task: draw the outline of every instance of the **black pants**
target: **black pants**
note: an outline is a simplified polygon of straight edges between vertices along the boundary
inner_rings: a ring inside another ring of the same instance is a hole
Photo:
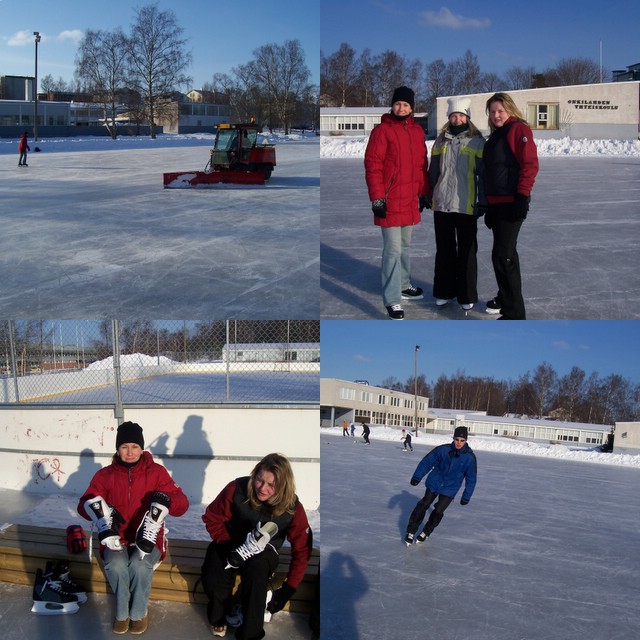
[[[240,590],[240,601],[243,617],[243,624],[236,630],[236,639],[241,640],[257,640],[264,637],[264,614],[269,581],[278,566],[278,552],[269,544],[264,551],[246,560],[238,570],[225,569],[227,555],[236,546],[227,541],[219,544],[210,542],[202,568],[202,580],[203,588],[208,598],[207,615],[210,624],[217,626],[226,625],[225,615],[229,609],[232,591],[237,574],[241,575]]]
[[[429,536],[442,520],[444,512],[451,503],[454,498],[440,494],[436,494],[427,488],[424,497],[417,503],[410,516],[407,531],[415,534],[424,518],[429,507],[436,498],[438,499],[424,528],[425,533]]]
[[[448,299],[456,298],[460,304],[477,302],[477,219],[472,215],[435,211],[434,216],[434,227],[436,243],[436,251],[433,294],[435,298]]]
[[[526,319],[525,307],[521,287],[521,275],[519,259],[517,251],[517,239],[523,220],[513,220],[511,215],[513,206],[510,202],[502,204],[490,205],[488,215],[491,221],[493,236],[492,261],[498,287],[498,293],[497,298],[501,306],[501,314],[506,319],[522,320]]]

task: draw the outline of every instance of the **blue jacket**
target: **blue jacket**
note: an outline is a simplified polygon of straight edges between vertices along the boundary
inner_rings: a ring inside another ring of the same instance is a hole
[[[425,486],[435,493],[454,498],[465,479],[465,488],[461,499],[466,502],[470,500],[475,487],[477,476],[477,462],[476,457],[471,448],[466,443],[461,450],[456,450],[454,443],[437,446],[422,459],[414,472],[412,479],[419,481],[427,474]]]

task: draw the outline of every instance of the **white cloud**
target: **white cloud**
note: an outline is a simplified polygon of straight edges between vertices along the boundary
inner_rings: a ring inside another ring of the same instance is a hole
[[[555,349],[563,351],[569,351],[571,347],[570,346],[566,341],[562,340],[558,340],[553,342],[553,345]]]
[[[70,40],[76,43],[76,44],[80,42],[84,36],[84,33],[80,30],[75,29],[71,30],[67,30],[63,31],[59,34],[58,33],[57,39],[63,41]]]
[[[8,46],[24,46],[28,44],[32,44],[34,40],[33,32],[24,30],[17,32],[8,38],[7,42]]]
[[[420,14],[425,24],[429,26],[434,26],[448,28],[456,30],[469,29],[483,29],[487,28],[491,25],[491,21],[487,18],[470,18],[457,14],[452,13],[447,7],[441,7],[439,11],[425,11]]]
[[[370,358],[367,357],[361,354],[355,354],[353,357],[355,360],[363,362],[370,362]]]

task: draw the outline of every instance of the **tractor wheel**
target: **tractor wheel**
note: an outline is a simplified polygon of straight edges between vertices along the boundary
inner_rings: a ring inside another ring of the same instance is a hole
[[[259,169],[263,175],[265,180],[267,180],[271,177],[273,169],[273,166],[269,164],[262,164]]]

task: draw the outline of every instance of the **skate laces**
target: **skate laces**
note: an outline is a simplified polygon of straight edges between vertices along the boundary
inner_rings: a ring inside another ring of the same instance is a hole
[[[263,525],[260,523],[248,534],[243,544],[236,548],[236,552],[240,555],[243,560],[246,560],[254,555],[260,553],[265,549],[271,538],[278,530],[277,525],[272,522],[268,522]]]
[[[142,527],[139,535],[139,539],[141,538],[155,544],[159,532],[164,523],[161,521],[159,522],[154,519],[154,507],[146,513],[142,523]],[[159,510],[155,510],[155,515],[157,518],[159,514]]]

